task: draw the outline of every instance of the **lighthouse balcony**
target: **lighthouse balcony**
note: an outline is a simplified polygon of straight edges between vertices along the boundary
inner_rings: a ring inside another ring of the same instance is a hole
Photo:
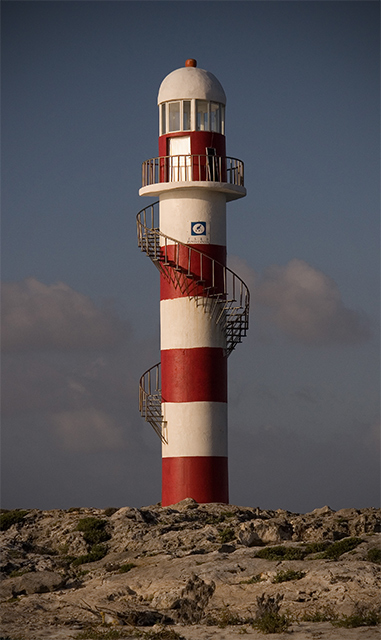
[[[239,159],[222,156],[192,154],[194,155],[175,155],[163,156],[146,160],[142,165],[142,187],[139,192],[140,195],[158,195],[164,191],[181,188],[194,187],[205,188],[226,192],[228,200],[239,198],[247,194],[244,185],[244,163]]]

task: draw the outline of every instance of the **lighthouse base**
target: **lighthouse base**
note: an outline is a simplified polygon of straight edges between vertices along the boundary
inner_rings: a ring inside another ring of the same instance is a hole
[[[194,457],[163,457],[162,462],[162,506],[169,506],[189,497],[200,503],[218,502],[229,503],[228,488],[228,457],[222,457],[196,456]]]

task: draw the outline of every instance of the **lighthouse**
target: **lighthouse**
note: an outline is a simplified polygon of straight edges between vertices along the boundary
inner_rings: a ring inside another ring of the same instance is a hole
[[[139,390],[139,405],[141,414],[152,426],[162,441],[162,506],[168,506],[190,497],[201,503],[215,502],[228,503],[227,357],[247,333],[249,313],[249,292],[245,284],[226,264],[226,203],[245,196],[243,161],[226,156],[225,129],[226,96],[220,83],[212,73],[198,67],[195,59],[188,59],[184,66],[171,72],[161,83],[158,94],[159,124],[158,157],[143,161],[141,196],[156,197],[157,201],[141,210],[137,216],[138,244],[160,271],[160,336],[161,360],[142,375]]]

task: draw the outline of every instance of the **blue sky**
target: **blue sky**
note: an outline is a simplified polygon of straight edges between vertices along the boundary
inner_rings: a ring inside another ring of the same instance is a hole
[[[231,501],[236,504],[304,511],[328,504],[333,508],[377,506],[379,499],[379,3],[371,1],[155,2],[2,1],[2,229],[3,335],[2,502],[4,507],[139,506],[160,501],[160,441],[138,414],[138,377],[159,359],[159,273],[137,246],[135,216],[151,200],[138,197],[143,160],[157,155],[157,90],[163,78],[191,57],[219,78],[227,96],[226,127],[227,153],[244,161],[247,198],[228,204],[228,250],[230,263],[249,285],[252,297],[249,335],[229,358],[229,447]]]

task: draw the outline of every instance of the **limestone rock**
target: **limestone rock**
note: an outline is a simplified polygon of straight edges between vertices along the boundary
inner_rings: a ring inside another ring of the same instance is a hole
[[[43,511],[29,510],[23,520],[0,533],[2,547],[0,593],[2,613],[2,634],[11,637],[25,637],[27,631],[28,640],[65,640],[87,626],[102,623],[151,626],[172,621],[184,625],[182,633],[187,639],[198,640],[205,637],[201,627],[207,620],[250,619],[255,615],[255,602],[265,594],[264,602],[277,601],[281,612],[289,611],[297,620],[307,613],[331,609],[338,615],[350,615],[355,605],[378,608],[381,583],[381,568],[374,550],[380,548],[381,510],[372,508],[332,510],[328,506],[304,514],[219,504],[202,505],[188,499],[169,507],[154,505],[140,508],[124,507],[117,510],[79,509]],[[357,537],[356,546],[334,559],[320,557],[318,552],[305,556],[296,554],[297,560],[287,560],[292,554],[276,556],[275,560],[258,557],[259,552],[273,547],[305,549],[306,543],[324,542],[331,543]],[[105,542],[105,557],[83,564],[72,562],[89,552],[89,546],[77,528],[79,520],[90,517],[105,520],[110,539]],[[291,571],[298,573],[299,579],[277,582],[278,573]],[[351,630],[346,630],[341,640],[358,640]],[[223,639],[219,628],[211,638]],[[370,638],[371,629],[360,637]]]
[[[285,518],[273,518],[268,520],[256,519],[242,524],[238,536],[240,541],[246,546],[254,546],[259,544],[278,543],[284,540],[291,540],[293,535],[293,527]]]
[[[0,598],[7,598],[16,597],[20,595],[27,595],[37,593],[44,593],[57,590],[63,587],[66,581],[66,579],[58,573],[46,571],[40,571],[38,572],[34,572],[26,573],[20,576],[3,580],[0,584]]]

